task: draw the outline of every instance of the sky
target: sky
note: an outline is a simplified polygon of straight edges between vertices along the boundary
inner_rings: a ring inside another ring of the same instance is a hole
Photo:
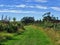
[[[42,19],[42,15],[47,12],[51,12],[51,15],[54,15],[55,17],[59,17],[60,20],[60,0],[0,0],[0,18],[1,20],[1,16],[4,15],[4,19],[6,15],[7,16],[11,18],[11,21],[13,17],[16,17],[17,20],[22,20],[20,19],[27,16],[30,17],[28,16],[33,17],[37,20],[40,19]]]

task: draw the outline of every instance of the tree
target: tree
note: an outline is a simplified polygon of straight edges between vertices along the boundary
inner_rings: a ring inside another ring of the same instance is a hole
[[[29,23],[33,23],[35,21],[34,17],[23,17],[21,20],[22,23],[28,24]]]
[[[49,15],[52,13],[48,12],[44,14],[43,17],[43,21],[51,21],[52,19],[53,18]]]
[[[3,21],[3,16],[2,14],[1,20]]]
[[[11,18],[9,17],[8,21],[10,22]]]
[[[13,19],[14,23],[16,20],[15,16]]]
[[[48,12],[42,15],[44,17],[47,16],[45,15],[50,16],[51,12]]]

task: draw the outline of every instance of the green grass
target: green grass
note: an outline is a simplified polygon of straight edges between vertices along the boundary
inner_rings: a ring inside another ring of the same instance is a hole
[[[6,45],[53,45],[53,44],[49,37],[42,31],[37,28],[35,28],[32,26],[26,26],[26,28],[25,26],[26,30],[23,34],[16,36],[15,36],[13,40],[9,40],[6,42],[3,43]]]

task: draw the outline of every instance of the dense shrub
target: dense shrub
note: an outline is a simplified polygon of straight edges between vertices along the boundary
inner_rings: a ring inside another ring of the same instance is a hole
[[[14,35],[15,34],[7,33],[1,32],[0,35],[0,45],[3,45],[3,41],[4,43],[5,41],[13,39]]]
[[[3,31],[4,29],[4,27],[1,23],[0,25],[0,31]]]
[[[18,31],[19,29],[23,29],[24,31],[24,26],[22,24],[18,23],[17,23],[12,22],[8,24],[4,23],[1,23],[0,26],[0,31],[5,31],[9,33],[14,33]]]
[[[23,17],[21,20],[22,23],[26,24],[33,23],[35,21],[34,17]]]

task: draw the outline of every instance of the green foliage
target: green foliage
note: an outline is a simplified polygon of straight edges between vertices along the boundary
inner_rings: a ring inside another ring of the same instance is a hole
[[[12,22],[8,24],[4,23],[0,23],[0,31],[5,31],[9,33],[14,33],[18,31],[19,29],[23,29],[24,31],[24,26],[20,23],[16,23]]]
[[[5,42],[5,45],[54,45],[51,40],[45,33],[45,32],[40,30],[36,27],[35,29],[34,26],[26,26],[25,29],[26,27],[26,31],[21,35],[19,35],[15,37],[17,39],[15,40],[10,40],[7,42]]]
[[[3,31],[4,29],[2,24],[0,24],[0,31]]]
[[[50,12],[49,12],[48,12],[44,14],[43,17],[43,23],[45,28],[49,27],[47,28],[51,28],[55,29],[53,30],[58,29],[59,26],[58,25],[60,21],[60,19],[59,21],[57,16],[57,18],[52,15],[52,17]],[[59,30],[60,30],[60,29],[59,28]]]
[[[34,17],[23,17],[21,20],[22,23],[26,24],[33,23],[35,21]]]
[[[8,33],[0,32],[0,45],[3,45],[3,42],[7,42],[5,41],[13,39],[13,37],[14,35],[10,33]]]
[[[59,29],[60,30],[60,24],[56,23],[58,21],[59,21],[58,18],[52,16],[50,16],[51,13],[50,12],[46,13],[43,15],[44,17],[43,17],[43,20],[37,20],[37,21],[35,21],[34,17],[24,17],[21,19],[21,22],[18,21],[16,21],[16,18],[14,16],[13,21],[11,22],[9,21],[11,19],[7,20],[7,16],[6,17],[5,20],[3,20],[3,16],[2,16],[2,21],[0,22],[0,32],[7,32],[7,33],[17,33],[17,34],[21,34],[22,32],[24,32],[25,29],[27,30],[26,34],[21,35],[21,37],[19,35],[18,38],[22,38],[21,41],[23,42],[20,44],[20,40],[16,40],[16,42],[18,42],[19,45],[26,45],[27,44],[27,45],[33,45],[34,44],[35,45],[36,44],[36,45],[40,45],[41,44],[41,45],[47,45],[48,44],[48,45],[53,45],[48,43],[50,43],[50,39],[47,39],[49,37],[45,35],[45,33],[41,32],[42,31],[35,27],[32,28],[31,26],[29,26],[26,28],[26,27],[24,27],[24,23],[26,25],[28,24],[29,25],[29,24],[35,24],[36,25],[36,24],[42,27],[44,27],[44,28],[53,28],[54,30],[58,30]],[[11,40],[14,37],[12,35],[0,35],[0,43],[7,40]],[[22,36],[25,38],[22,38]],[[23,41],[22,39],[24,39]],[[15,41],[14,39],[13,41]],[[33,29],[33,28],[35,28]],[[26,35],[26,34],[28,34]],[[26,39],[26,38],[28,38]],[[29,41],[29,40],[31,40]],[[45,42],[43,43],[43,42]],[[23,35],[24,35],[24,36]],[[19,41],[19,42],[18,42]],[[17,43],[16,43],[17,44]],[[1,45],[1,44],[0,44]],[[11,45],[11,44],[10,44]],[[12,45],[13,45],[13,44]]]
[[[9,40],[13,39],[13,35],[5,35],[4,38],[5,36],[7,40]]]
[[[15,16],[13,19],[14,23],[16,20]]]
[[[53,22],[59,19],[57,18],[59,17],[55,17],[52,15],[51,17],[51,12],[48,12],[44,14],[43,17],[43,21],[46,21]],[[46,15],[46,16],[45,17],[45,15]]]

